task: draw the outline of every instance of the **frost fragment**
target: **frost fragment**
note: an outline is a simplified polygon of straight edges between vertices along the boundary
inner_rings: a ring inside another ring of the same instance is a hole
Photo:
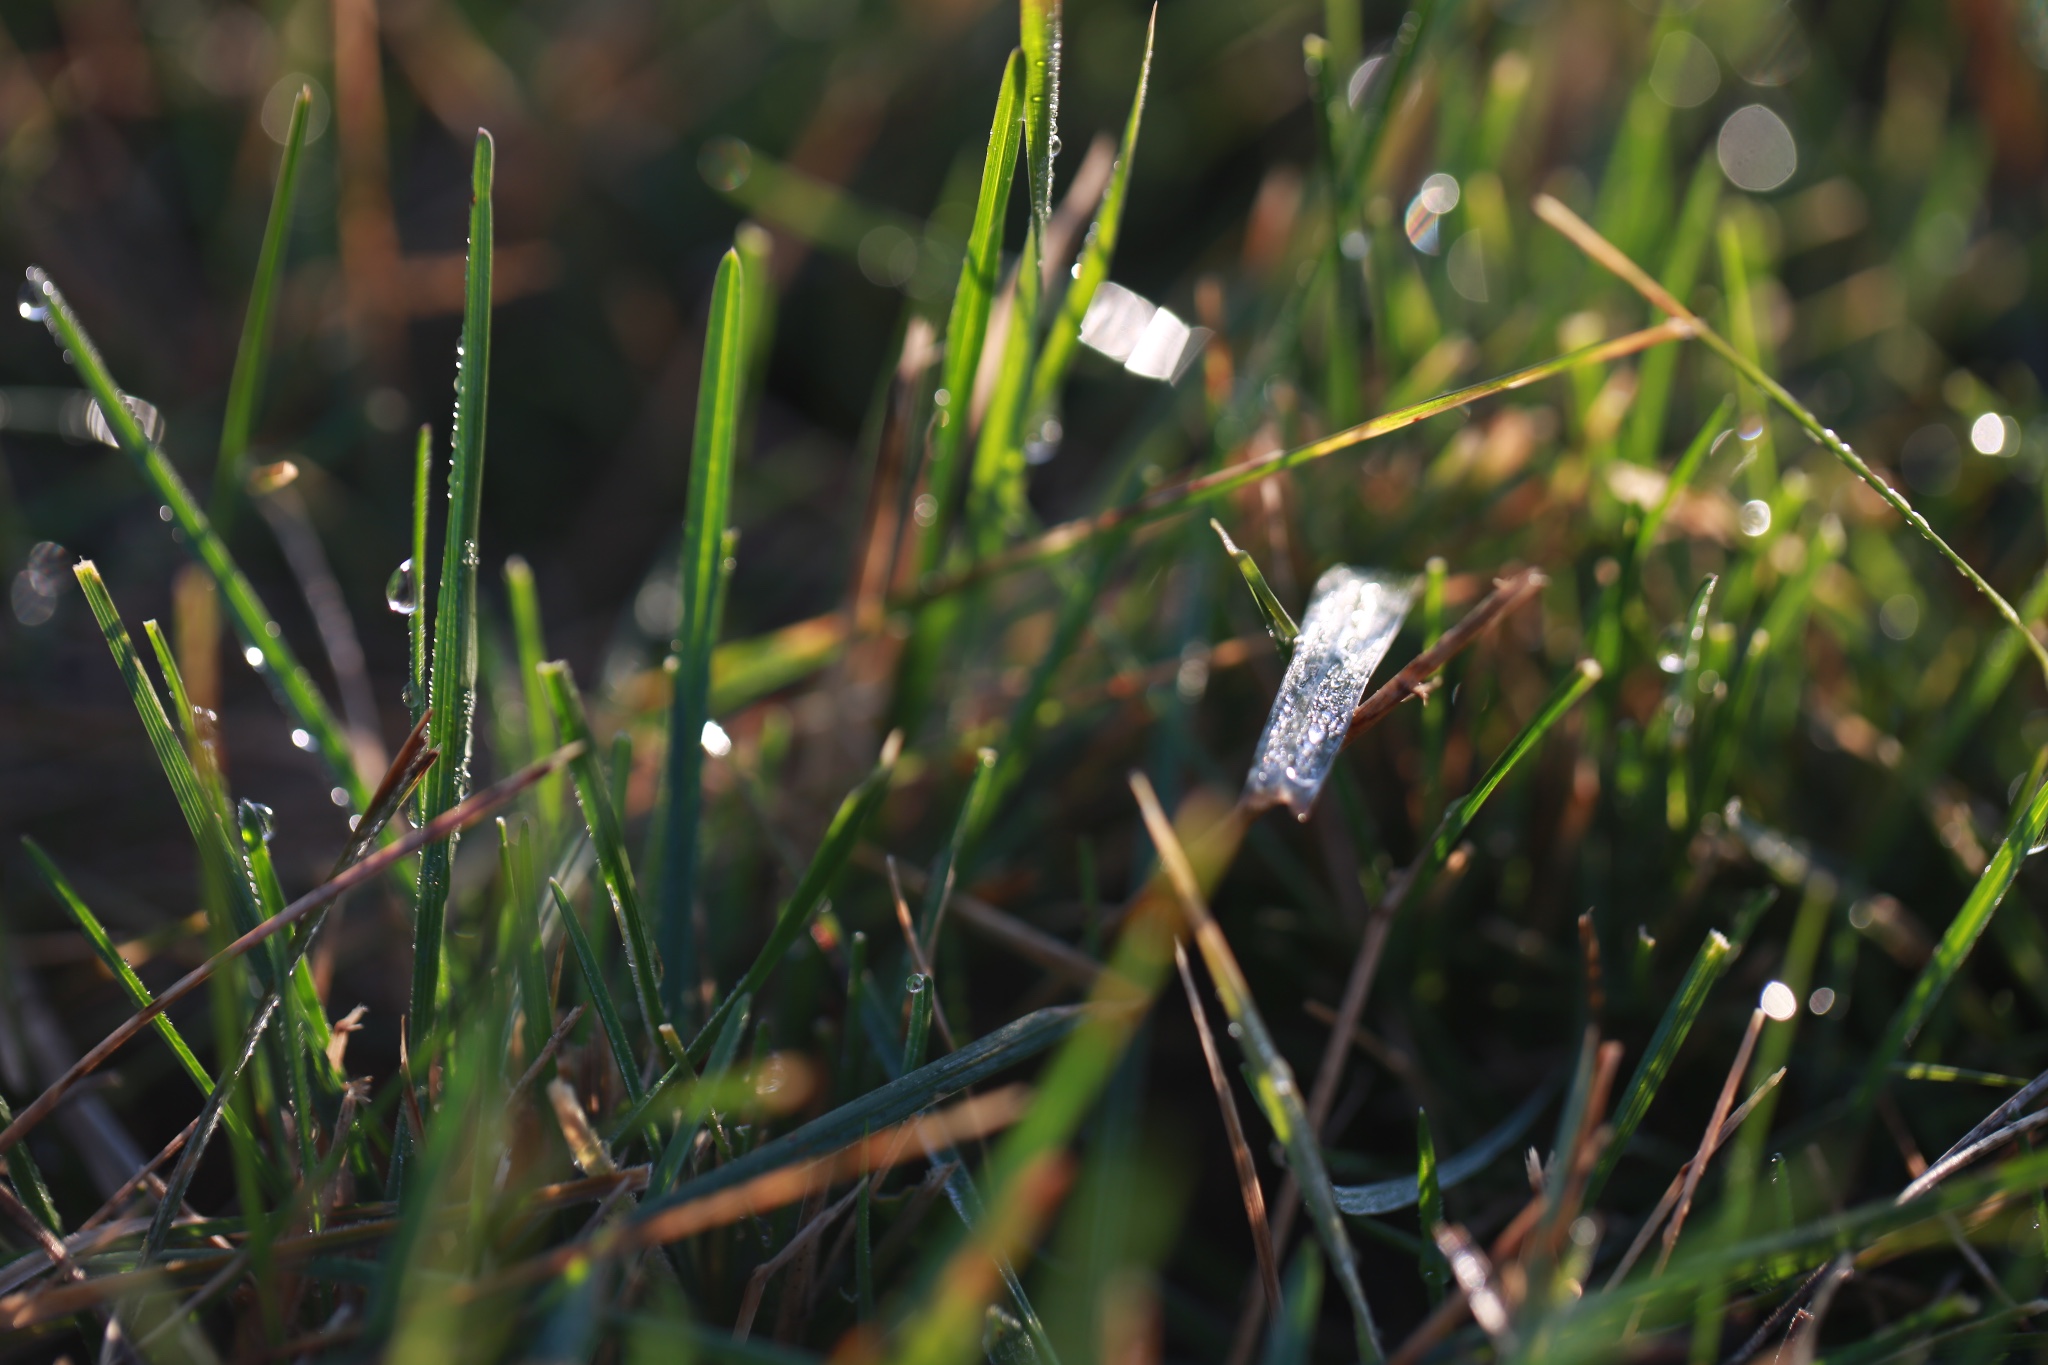
[[[1315,587],[1286,673],[1255,754],[1246,786],[1246,798],[1255,808],[1282,803],[1305,820],[1343,745],[1351,717],[1413,603],[1417,586],[1414,577],[1339,565],[1322,574]]]

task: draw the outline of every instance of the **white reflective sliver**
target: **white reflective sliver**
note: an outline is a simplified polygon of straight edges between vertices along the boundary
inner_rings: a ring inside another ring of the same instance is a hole
[[[1085,345],[1124,366],[1128,372],[1140,377],[1171,383],[1177,382],[1212,336],[1208,329],[1192,327],[1174,313],[1113,282],[1107,280],[1099,286],[1083,318],[1078,339]]]
[[[1290,662],[1255,754],[1246,786],[1246,798],[1256,806],[1284,804],[1305,820],[1343,745],[1351,716],[1411,607],[1417,587],[1412,577],[1339,565],[1325,572],[1315,586]]]

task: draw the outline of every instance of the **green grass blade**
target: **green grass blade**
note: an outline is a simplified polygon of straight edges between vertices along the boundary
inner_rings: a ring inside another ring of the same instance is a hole
[[[1418,1215],[1421,1227],[1426,1231],[1443,1223],[1445,1219],[1442,1187],[1439,1182],[1438,1164],[1431,1130],[1425,1109],[1418,1107],[1416,1117],[1418,1156]],[[1433,1306],[1441,1302],[1451,1280],[1448,1263],[1432,1245],[1425,1246],[1420,1269],[1430,1301]]]
[[[243,472],[256,403],[264,373],[273,307],[282,273],[286,241],[289,234],[312,97],[311,88],[303,85],[293,102],[277,176],[229,385],[215,474],[211,515],[223,530],[230,522]]]
[[[186,1191],[225,1107],[227,1094],[235,1087],[277,1011],[278,997],[273,992],[257,1009],[241,1039],[239,1048],[214,1086],[199,1119],[159,1197],[156,1214],[142,1244],[140,1259],[146,1264],[160,1256],[176,1218],[182,1213]]]
[[[1918,1034],[2012,886],[2026,858],[2048,837],[2048,782],[2042,781],[2044,768],[2048,768],[2048,748],[2035,757],[2034,769],[2022,790],[2029,795],[2016,807],[2003,840],[1940,940],[1909,993],[1892,1018],[1880,1044],[1872,1051],[1856,1095],[1858,1107],[1866,1110],[1888,1078],[1892,1067]]]
[[[585,983],[586,993],[592,1002],[630,1101],[637,1104],[644,1098],[640,1082],[640,1063],[634,1056],[615,1000],[604,978],[602,967],[573,907],[558,880],[550,878],[548,885]]]
[[[679,1178],[706,1119],[712,1116],[716,1083],[726,1077],[731,1070],[750,1010],[750,1000],[743,999],[736,1004],[730,1024],[722,1033],[698,1083],[694,1085],[675,1129],[650,1175],[648,1189],[657,1192],[670,1188]]]
[[[153,751],[170,784],[175,799],[201,857],[220,859],[232,870],[224,879],[230,889],[229,912],[238,933],[254,927],[260,918],[244,866],[227,841],[218,808],[208,794],[169,719],[153,683],[149,679],[101,576],[92,561],[80,561],[73,570],[144,726]]]
[[[494,143],[481,129],[475,144],[462,336],[451,444],[447,526],[434,623],[434,646],[429,689],[431,710],[430,743],[442,756],[421,787],[420,814],[428,822],[457,805],[468,793],[476,698],[477,652],[477,572],[490,350],[493,231],[492,200]],[[454,836],[422,849],[416,908],[409,1026],[416,1059],[424,1065],[422,1044],[434,1033],[440,1002],[444,928],[455,843]]]
[[[1041,240],[1051,215],[1053,172],[1058,137],[1059,90],[1062,47],[1062,0],[1020,0],[1020,45],[1024,61],[1024,98],[1023,127],[1028,169],[1032,224]]]
[[[975,765],[966,796],[948,843],[928,879],[926,895],[918,919],[918,937],[928,955],[935,950],[946,907],[955,885],[962,859],[986,825],[997,791],[997,752],[983,747],[976,754]]]
[[[429,677],[428,614],[425,608],[434,586],[427,557],[432,468],[432,428],[424,423],[418,430],[415,451],[414,490],[411,525],[410,586],[412,609],[407,618],[408,654],[408,692],[404,698],[412,724],[417,725],[429,706]],[[550,781],[559,789],[559,780],[551,777]]]
[[[1024,129],[1022,114],[1024,58],[1021,50],[1013,50],[1005,67],[994,112],[972,224],[946,327],[942,386],[948,398],[932,436],[927,488],[937,511],[922,533],[919,561],[920,574],[937,568],[959,489],[961,457],[970,416],[972,390],[983,350],[1000,269],[1003,228]]]
[[[1084,1006],[1056,1006],[1034,1011],[938,1060],[872,1090],[731,1162],[681,1185],[668,1194],[646,1201],[640,1216],[739,1185],[759,1174],[830,1152],[919,1113],[946,1097],[1039,1054],[1068,1037],[1091,1016]]]
[[[1591,659],[1582,660],[1550,696],[1538,713],[1493,763],[1472,790],[1449,803],[1414,879],[1417,890],[1448,858],[1485,801],[1522,759],[1537,745],[1562,716],[1574,706],[1601,677],[1601,668]]]
[[[1672,1000],[1668,1005],[1614,1111],[1613,1132],[1587,1185],[1582,1203],[1592,1208],[1668,1074],[1684,1041],[1699,1016],[1715,983],[1734,959],[1737,948],[1718,929],[1708,933]]]
[[[650,1036],[667,1018],[660,999],[658,963],[641,906],[618,814],[606,788],[582,702],[567,664],[559,661],[541,665],[538,674],[563,743],[582,742],[582,751],[569,767],[597,859],[598,868],[621,932],[638,1007]]]
[[[933,1014],[933,1000],[935,989],[931,978],[920,973],[912,973],[905,986],[909,1001],[909,1011],[900,1067],[901,1072],[907,1074],[923,1064],[927,1049]]]
[[[1034,356],[1036,302],[1042,238],[1035,227],[1027,233],[1016,274],[1016,283],[994,383],[979,433],[969,477],[966,524],[973,554],[985,557],[995,552],[1022,512],[1023,457],[1019,432]]]
[[[553,746],[551,710],[539,670],[546,656],[538,595],[532,570],[524,558],[516,555],[507,558],[503,571],[515,639],[517,663],[527,715],[531,761],[545,755]],[[552,844],[552,834],[561,825],[563,802],[562,779],[555,774],[536,786],[536,804],[540,812],[543,843]]]
[[[1156,25],[1156,12],[1148,26],[1139,76],[1112,175],[1058,311],[1049,326],[1035,366],[1023,415],[1027,421],[1036,421],[1051,412],[1079,343],[1081,323],[1100,285],[1107,279],[1121,228],[1152,63]]]
[[[40,299],[48,328],[67,354],[120,446],[136,464],[190,548],[215,581],[243,647],[244,656],[263,677],[290,718],[308,732],[334,780],[346,789],[355,808],[361,810],[369,791],[355,767],[348,735],[279,631],[278,626],[232,558],[225,544],[164,453],[145,433],[124,401],[96,348],[62,294],[39,268],[28,271],[28,290]]]
[[[16,1144],[5,1153],[5,1160],[8,1177],[17,1195],[39,1222],[51,1232],[61,1236],[63,1232],[62,1220],[38,1165],[26,1144]],[[10,1124],[15,1120],[12,1108],[0,1096],[0,1124]]]
[[[1683,300],[1692,293],[1712,228],[1724,175],[1712,149],[1699,158],[1673,233],[1660,283],[1674,296]],[[1648,465],[1654,461],[1661,441],[1679,354],[1676,349],[1665,349],[1647,354],[1640,368],[1637,395],[1629,413],[1624,448],[1632,462]]]
[[[690,925],[698,872],[703,752],[700,738],[706,720],[723,564],[722,551],[730,516],[731,487],[748,369],[743,268],[738,252],[729,250],[720,263],[713,288],[699,389],[680,575],[682,609],[676,647],[677,666],[669,728],[657,914],[660,946],[668,965],[667,1006],[681,1016],[686,984],[696,978]]]
[[[1219,522],[1212,517],[1210,524],[1222,543],[1224,549],[1234,562],[1261,613],[1267,632],[1283,656],[1289,654],[1300,633],[1299,627],[1273,592],[1250,553],[1237,546]],[[1441,570],[1432,581],[1437,585],[1437,599],[1440,611],[1441,595]]]
[[[499,839],[500,891],[504,898],[500,914],[498,948],[499,960],[511,957],[516,971],[522,1027],[518,1035],[524,1046],[526,1064],[531,1065],[543,1051],[554,1026],[553,1003],[545,963],[541,930],[534,897],[533,842],[536,836],[531,825],[522,821],[522,838],[515,838],[508,822],[501,816],[496,822]]]
[[[901,733],[892,733],[885,743],[876,767],[841,803],[791,898],[781,907],[767,941],[737,986],[718,1006],[686,1050],[691,1064],[701,1064],[741,996],[754,997],[834,889],[865,829],[887,792],[901,748]]]
[[[1463,1151],[1437,1162],[1434,1169],[1439,1190],[1454,1188],[1490,1166],[1519,1142],[1557,1091],[1556,1078],[1542,1084],[1495,1127]],[[1421,1198],[1420,1177],[1397,1177],[1367,1184],[1335,1187],[1339,1210],[1351,1216],[1372,1216],[1418,1205]]]

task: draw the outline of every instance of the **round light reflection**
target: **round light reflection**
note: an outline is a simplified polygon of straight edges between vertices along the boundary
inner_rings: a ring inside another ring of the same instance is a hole
[[[1718,161],[1729,180],[1739,188],[1754,192],[1771,191],[1786,183],[1798,168],[1797,146],[1791,130],[1781,117],[1763,105],[1751,104],[1737,110],[1724,122],[1717,141]]]
[[[1979,416],[1972,425],[1970,431],[1971,444],[1978,453],[1989,456],[2004,454],[2008,443],[2005,419],[1997,413],[1988,412]]]

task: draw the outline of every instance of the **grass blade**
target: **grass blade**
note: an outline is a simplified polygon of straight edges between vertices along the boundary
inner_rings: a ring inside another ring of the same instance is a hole
[[[699,387],[680,575],[682,611],[676,645],[677,667],[669,729],[660,892],[657,908],[661,949],[668,965],[668,1008],[682,1014],[686,983],[696,979],[690,923],[696,888],[703,752],[700,737],[706,720],[723,569],[723,543],[730,516],[731,487],[748,369],[743,268],[738,252],[730,249],[720,262],[713,289]]]
[[[1210,524],[1222,543],[1224,549],[1234,562],[1262,615],[1266,629],[1283,657],[1289,656],[1301,630],[1273,592],[1251,554],[1237,546],[1219,522],[1212,517]]]
[[[1882,1041],[1872,1052],[1855,1098],[1859,1109],[1867,1111],[1906,1048],[1918,1034],[2016,880],[2023,862],[2048,836],[2048,781],[2043,781],[2043,769],[2048,766],[2048,748],[2035,759],[2034,769],[2022,790],[2031,794],[2015,808],[2005,836],[1969,895],[1949,925],[1907,997],[1889,1023]]]
[[[1020,44],[1024,62],[1024,96],[1023,127],[1028,169],[1032,224],[1041,242],[1051,215],[1053,167],[1057,149],[1063,0],[1020,0]]]
[[[1081,323],[1099,287],[1107,278],[1120,231],[1149,80],[1156,27],[1156,10],[1148,25],[1138,81],[1111,178],[1056,317],[1050,323],[1033,372],[1023,417],[1033,423],[1051,412],[1079,342]]]
[[[876,768],[842,801],[810,863],[789,900],[781,907],[765,944],[741,980],[715,1010],[687,1048],[690,1063],[701,1064],[740,997],[754,997],[833,890],[865,828],[886,795],[902,745],[901,732],[893,732],[884,743]]]
[[[417,725],[429,709],[429,678],[428,615],[424,609],[432,587],[427,556],[429,509],[431,496],[432,428],[424,423],[418,431],[415,452],[415,470],[408,580],[412,609],[407,618],[409,695],[405,699],[412,722]]]
[[[62,346],[122,450],[135,462],[188,545],[214,579],[240,637],[245,658],[260,672],[290,718],[308,733],[334,780],[346,789],[354,806],[361,810],[368,788],[356,770],[348,735],[278,630],[276,623],[234,561],[226,545],[159,446],[149,438],[123,399],[97,350],[61,292],[41,269],[30,267],[26,292],[34,296],[53,337]]]
[[[961,454],[970,420],[971,394],[984,345],[1000,268],[1003,227],[1024,130],[1022,114],[1024,55],[1014,49],[1006,63],[995,107],[973,219],[945,333],[942,386],[948,398],[933,434],[927,487],[936,511],[923,532],[918,565],[920,574],[936,569],[959,490]]]
[[[421,788],[421,818],[430,821],[458,805],[468,793],[476,698],[477,650],[477,572],[490,352],[491,290],[494,238],[492,207],[494,144],[488,132],[478,131],[472,168],[469,245],[454,425],[451,434],[448,516],[434,624],[434,646],[429,690],[431,711],[430,743],[442,756]],[[413,975],[408,1019],[413,1050],[424,1061],[426,1040],[434,1033],[440,1004],[444,926],[454,851],[454,838],[426,846],[420,861],[413,950]]]
[[[532,569],[523,557],[515,555],[507,558],[503,572],[515,639],[517,663],[527,715],[530,750],[529,759],[539,757],[553,747],[551,708],[538,671],[546,657],[538,596]],[[562,793],[560,780],[551,778],[536,789],[536,803],[540,813],[543,842],[549,845],[562,820]]]
[[[569,766],[597,862],[626,950],[628,967],[643,1024],[652,1036],[667,1019],[660,1001],[658,964],[641,907],[618,813],[607,793],[584,708],[567,663],[558,661],[540,666],[539,676],[563,744],[581,744],[579,755]]]
[[[211,515],[223,530],[231,522],[235,496],[240,490],[256,402],[263,378],[272,311],[282,273],[285,247],[290,228],[312,97],[311,86],[302,86],[294,98],[253,282],[229,385],[215,473]]]
[[[1501,1122],[1464,1151],[1435,1163],[1434,1172],[1439,1190],[1456,1187],[1491,1165],[1514,1146],[1529,1129],[1558,1089],[1555,1076],[1537,1089]],[[1417,1205],[1422,1197],[1419,1176],[1399,1177],[1367,1184],[1334,1187],[1339,1208],[1350,1216],[1366,1216],[1382,1214]]]
[[[1644,513],[1634,544],[1632,560],[1638,571],[1655,543],[1658,532],[1670,510],[1691,482],[1705,456],[1713,449],[1733,412],[1733,397],[1725,397],[1701,427],[1668,476],[1664,491],[1655,507]]]
[[[639,1063],[634,1056],[614,999],[604,979],[602,967],[573,907],[558,881],[551,878],[548,885],[585,982],[586,992],[595,1007],[605,1036],[630,1101],[636,1105],[643,1099]]]
[[[1587,1185],[1583,1203],[1593,1206],[1675,1061],[1676,1055],[1703,1008],[1714,984],[1732,963],[1737,949],[1724,934],[1710,930],[1660,1021],[1614,1112],[1613,1133]]]
[[[1274,1133],[1288,1153],[1289,1165],[1326,1254],[1330,1256],[1353,1314],[1357,1349],[1362,1359],[1375,1362],[1383,1358],[1378,1331],[1364,1293],[1353,1248],[1341,1218],[1316,1131],[1310,1122],[1291,1068],[1270,1035],[1233,952],[1208,909],[1198,876],[1146,778],[1134,771],[1130,782],[1165,872],[1250,1069],[1253,1092]]]
[[[1433,1137],[1425,1109],[1418,1107],[1416,1116],[1418,1159],[1417,1183],[1419,1223],[1426,1232],[1446,1222],[1443,1195]],[[1442,1301],[1451,1280],[1448,1263],[1432,1245],[1425,1248],[1419,1268],[1432,1306]]]
[[[998,764],[996,750],[982,747],[976,754],[975,766],[963,804],[947,846],[930,872],[916,936],[927,956],[935,950],[944,915],[954,888],[962,858],[986,824],[997,789]]]
[[[1684,299],[1692,293],[1712,227],[1724,176],[1716,157],[1710,150],[1698,161],[1673,233],[1660,283],[1675,297]],[[1624,447],[1630,460],[1647,466],[1655,460],[1661,440],[1679,352],[1666,349],[1647,355],[1641,367],[1637,396],[1630,410]]]

